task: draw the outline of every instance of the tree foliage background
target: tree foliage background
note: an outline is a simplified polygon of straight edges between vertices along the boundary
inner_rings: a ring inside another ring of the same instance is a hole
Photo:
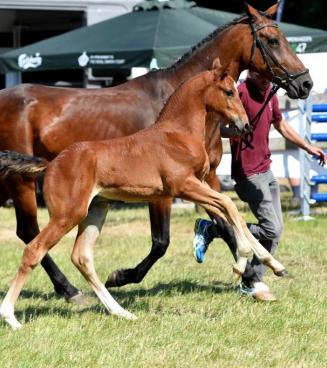
[[[284,9],[282,19],[282,21],[310,27],[318,28],[327,30],[327,0],[284,0]],[[242,0],[195,0],[198,6],[238,13],[243,13],[244,7]],[[275,0],[247,0],[248,3],[258,9],[265,10],[276,2]]]

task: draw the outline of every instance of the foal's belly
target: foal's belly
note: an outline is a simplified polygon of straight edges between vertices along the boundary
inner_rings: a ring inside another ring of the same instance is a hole
[[[113,200],[117,200],[127,202],[147,202],[155,200],[160,198],[170,196],[161,188],[157,188],[141,186],[137,187],[131,187],[109,188],[99,188],[98,195],[105,198]]]

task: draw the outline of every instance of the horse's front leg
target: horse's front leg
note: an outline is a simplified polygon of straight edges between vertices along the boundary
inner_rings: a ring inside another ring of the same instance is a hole
[[[182,187],[178,196],[184,199],[193,201],[199,204],[214,216],[218,216],[227,222],[232,226],[235,235],[237,247],[237,263],[235,264],[233,269],[236,274],[243,274],[246,266],[247,261],[253,251],[259,260],[271,268],[277,276],[283,276],[285,269],[253,236],[248,229],[246,224],[240,215],[235,205],[229,197],[213,190],[206,184],[201,182],[194,177],[187,178]]]
[[[170,218],[172,199],[168,198],[155,202],[149,204],[149,211],[151,224],[152,246],[150,252],[135,268],[127,269],[120,269],[115,271],[109,275],[105,285],[107,287],[122,286],[131,283],[137,283],[141,282],[147,273],[158,259],[164,255],[169,245],[170,223]]]

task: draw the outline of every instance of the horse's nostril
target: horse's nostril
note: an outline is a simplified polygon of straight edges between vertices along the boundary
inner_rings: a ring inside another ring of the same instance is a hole
[[[312,88],[313,84],[311,81],[304,81],[303,83],[303,87],[309,90]]]
[[[245,124],[245,126],[244,127],[246,132],[250,131],[250,124]]]

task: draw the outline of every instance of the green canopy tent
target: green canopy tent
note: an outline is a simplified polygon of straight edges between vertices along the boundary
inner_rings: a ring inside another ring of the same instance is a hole
[[[172,2],[159,2],[151,1],[139,4],[138,10],[146,9],[152,3],[158,4],[153,11],[136,11],[90,26],[80,28],[73,31],[32,44],[0,55],[0,73],[31,71],[38,71],[56,69],[96,68],[114,68],[149,67],[153,59],[159,67],[166,67],[170,65],[191,47],[218,27],[227,23],[238,17],[237,14],[195,7],[193,2],[188,2],[181,0],[176,0]],[[327,32],[322,30],[281,23],[281,28],[290,39],[293,47],[299,52],[318,52],[327,51]],[[172,8],[176,5],[174,9],[167,9],[168,4]]]
[[[90,26],[85,27],[8,52],[0,56],[0,72],[4,73],[16,71],[36,71],[56,69],[97,68],[114,68],[149,67],[152,59],[156,59],[158,66],[163,67],[170,65],[191,47],[214,30],[216,26],[197,15],[193,9],[197,8],[162,9],[151,11],[138,11],[130,13]],[[226,13],[226,19],[221,23],[226,23],[234,17]]]

